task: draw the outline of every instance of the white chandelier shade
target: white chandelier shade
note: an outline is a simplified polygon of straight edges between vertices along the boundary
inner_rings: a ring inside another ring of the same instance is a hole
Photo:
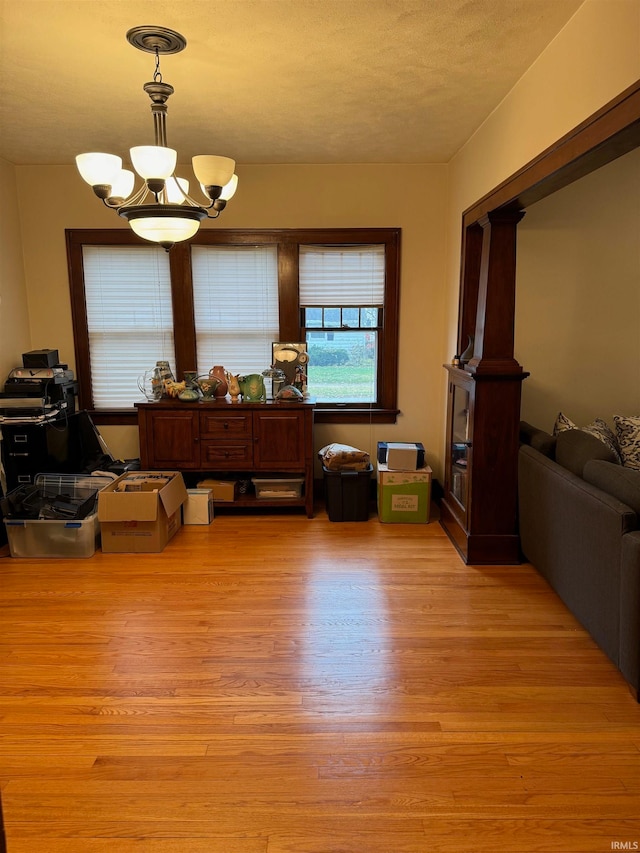
[[[121,169],[121,170],[113,182],[111,188],[111,196],[115,198],[126,199],[131,195],[135,182],[135,175],[131,170]]]
[[[127,40],[138,49],[155,54],[156,64],[153,80],[142,87],[150,97],[155,133],[155,145],[135,146],[129,152],[133,168],[143,181],[142,187],[134,191],[135,175],[131,170],[122,168],[122,158],[116,155],[94,152],[78,155],[75,160],[80,174],[106,206],[113,209],[128,222],[132,230],[141,238],[160,244],[168,251],[174,243],[190,239],[196,234],[204,218],[217,218],[236,191],[238,178],[234,173],[235,161],[228,157],[216,155],[196,155],[191,159],[194,173],[206,200],[200,203],[189,196],[189,181],[175,176],[177,151],[167,146],[166,133],[167,100],[174,90],[168,83],[164,83],[159,68],[159,54],[180,52],[187,44],[182,35],[165,27],[134,27],[127,32]]]
[[[130,149],[131,162],[138,175],[144,179],[160,179],[165,180],[172,176],[175,170],[177,161],[177,150],[162,146],[137,146]]]
[[[80,154],[76,156],[76,163],[82,177],[86,182],[92,186],[101,185],[112,185],[118,175],[122,169],[122,158],[115,155],[97,152]]]
[[[171,204],[182,204],[188,199],[189,182],[187,179],[170,177],[166,180],[165,185],[164,192],[167,202]]]
[[[149,216],[136,219],[129,219],[130,228],[140,237],[147,240],[163,244],[167,242],[175,243],[190,239],[196,234],[199,228],[199,221],[174,217],[158,217]]]
[[[192,158],[192,164],[195,175],[201,186],[206,188],[211,187],[224,187],[233,178],[235,166],[235,161],[227,157],[212,155],[197,155]]]

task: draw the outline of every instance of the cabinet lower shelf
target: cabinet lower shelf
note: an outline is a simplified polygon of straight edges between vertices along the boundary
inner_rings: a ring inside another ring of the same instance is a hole
[[[306,502],[306,497],[298,498],[266,499],[258,498],[254,495],[241,495],[234,499],[234,501],[214,501],[214,505],[216,509],[253,508],[255,509],[281,507],[294,507],[305,508]]]

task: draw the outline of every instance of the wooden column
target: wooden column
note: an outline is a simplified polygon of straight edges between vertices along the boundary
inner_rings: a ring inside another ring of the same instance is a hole
[[[462,375],[457,379],[469,389],[470,399],[468,497],[464,515],[457,511],[451,495],[446,494],[443,504],[443,524],[467,563],[517,563],[520,559],[517,519],[517,464],[522,380],[527,376],[514,357],[514,329],[517,226],[523,215],[523,211],[512,209],[490,212],[466,229],[463,250],[459,336],[459,347],[465,342],[475,308],[474,353],[463,372],[470,378],[466,384]]]
[[[473,373],[519,373],[523,370],[514,358],[514,335],[516,268],[516,245],[517,225],[525,213],[519,210],[499,210],[487,214],[478,223],[482,230],[482,246],[479,276],[475,333],[474,355],[467,368]]]

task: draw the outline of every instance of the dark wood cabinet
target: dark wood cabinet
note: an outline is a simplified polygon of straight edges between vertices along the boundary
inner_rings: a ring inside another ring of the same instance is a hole
[[[177,470],[221,475],[242,474],[249,479],[253,473],[257,476],[304,477],[304,486],[300,498],[259,499],[260,506],[276,505],[303,506],[310,518],[313,514],[313,426],[314,404],[309,402],[232,403],[225,401],[186,403],[174,400],[163,400],[158,402],[137,404],[140,442],[141,467],[145,470]],[[234,504],[238,506],[256,505],[258,499],[251,493],[238,496]]]
[[[441,522],[465,562],[480,564],[506,564],[519,562],[520,558],[516,508],[517,474],[518,422],[507,415],[512,411],[518,411],[522,376],[507,379],[501,374],[479,374],[445,365],[448,372],[447,439],[445,462],[444,495],[441,506]]]

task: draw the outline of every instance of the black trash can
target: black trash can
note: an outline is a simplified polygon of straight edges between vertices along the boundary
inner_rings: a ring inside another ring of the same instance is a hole
[[[357,521],[367,521],[370,513],[371,493],[371,475],[374,467],[370,464],[365,471],[331,471],[323,466],[325,490],[325,503],[329,520],[334,522]]]

